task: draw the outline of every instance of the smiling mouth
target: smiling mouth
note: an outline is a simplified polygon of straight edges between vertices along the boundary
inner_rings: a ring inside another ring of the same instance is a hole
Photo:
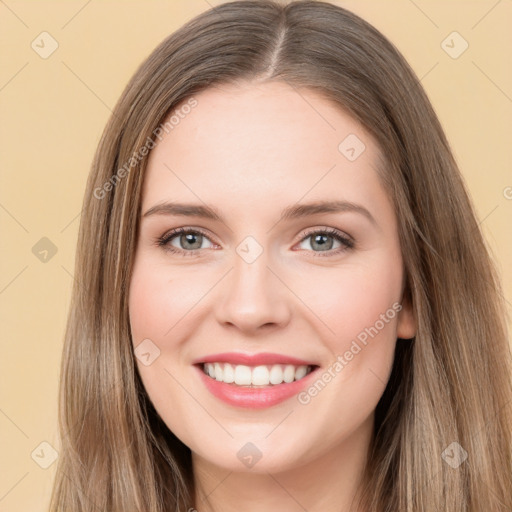
[[[265,387],[291,383],[302,379],[318,367],[315,365],[303,365],[281,364],[252,366],[242,365],[233,365],[229,363],[216,362],[214,363],[202,363],[198,365],[207,376],[217,381],[242,387]]]

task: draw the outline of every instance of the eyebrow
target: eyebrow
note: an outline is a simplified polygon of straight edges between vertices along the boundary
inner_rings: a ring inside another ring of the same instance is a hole
[[[291,220],[319,214],[333,213],[352,212],[361,214],[367,218],[374,226],[378,226],[377,222],[370,212],[363,206],[352,202],[341,200],[334,201],[319,201],[310,203],[293,205],[284,209],[281,215],[281,220]],[[215,207],[208,205],[204,205],[188,204],[172,202],[165,202],[153,206],[146,211],[143,215],[144,218],[154,215],[165,215],[188,216],[198,217],[218,221],[226,224],[222,216]]]

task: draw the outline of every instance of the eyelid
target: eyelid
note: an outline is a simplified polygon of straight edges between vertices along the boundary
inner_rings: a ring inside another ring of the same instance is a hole
[[[346,241],[351,243],[355,243],[354,239],[346,233],[336,228],[324,226],[320,227],[310,228],[303,230],[299,236],[299,242],[303,241],[306,238],[314,234],[319,233],[328,234],[332,236],[341,238]]]

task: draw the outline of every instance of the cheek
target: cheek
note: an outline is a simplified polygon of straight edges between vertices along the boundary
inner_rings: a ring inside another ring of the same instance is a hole
[[[148,338],[158,347],[159,353],[150,364],[146,365],[142,359],[137,358],[136,362],[143,385],[153,405],[168,426],[185,444],[194,443],[193,429],[188,428],[201,413],[193,400],[187,400],[180,382],[185,382],[187,377],[179,363],[180,347],[174,334],[185,326],[194,312],[193,305],[197,303],[200,297],[200,290],[194,290],[186,285],[189,281],[167,273],[145,261],[139,265],[135,265],[131,279],[129,295],[129,315],[132,334],[132,342],[135,347]],[[146,343],[144,352],[155,350],[153,346]]]
[[[305,278],[296,281],[297,294],[317,318],[316,323],[323,323],[333,343],[343,344],[377,323],[378,330],[388,335],[397,322],[397,310],[402,309],[399,305],[402,288],[402,276],[401,263],[399,259],[392,264],[380,255],[363,264],[347,265],[335,270],[329,269],[325,272],[316,271]]]
[[[387,382],[392,366],[397,336],[398,313],[402,308],[400,304],[402,288],[402,270],[400,257],[380,253],[362,263],[340,267],[337,271],[316,272],[303,281],[298,292],[315,316],[315,322],[320,332],[325,333],[323,341],[331,356],[329,365],[337,365],[331,367],[331,375],[326,375],[326,380],[332,378],[333,385],[329,384],[331,390],[338,389],[337,393],[330,398],[345,408],[357,407],[358,403],[351,403],[351,396],[365,397],[368,404],[375,405]]]
[[[345,418],[337,427],[319,425],[317,435],[332,442],[336,442],[340,435],[346,436],[365,421],[375,408],[388,382],[393,363],[397,335],[396,334],[398,315],[402,308],[400,303],[402,278],[401,263],[399,258],[392,262],[381,257],[376,264],[346,266],[338,272],[316,273],[314,280],[315,288],[306,285],[302,289],[304,300],[318,318],[315,323],[326,335],[323,340],[332,357],[321,372],[317,380],[298,397],[299,403],[304,405],[306,410],[315,411],[319,416]]]
[[[132,330],[133,341],[135,345],[146,338],[161,340],[169,337],[170,333],[186,315],[188,321],[194,314],[193,306],[198,303],[207,290],[206,282],[203,286],[192,279],[187,280],[171,274],[164,269],[153,268],[149,265],[135,265],[130,285],[129,300],[130,322]]]

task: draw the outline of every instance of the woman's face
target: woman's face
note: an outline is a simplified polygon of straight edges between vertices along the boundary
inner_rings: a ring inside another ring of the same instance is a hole
[[[150,153],[143,191],[141,223],[129,295],[130,321],[138,368],[147,393],[164,422],[201,460],[230,470],[263,472],[290,469],[332,453],[340,453],[359,440],[368,441],[372,428],[373,414],[390,375],[397,336],[410,339],[416,332],[410,305],[402,304],[404,275],[395,214],[389,197],[381,186],[377,175],[378,147],[358,122],[311,90],[295,90],[283,82],[213,87],[195,96],[191,108],[178,109],[170,129]]]

